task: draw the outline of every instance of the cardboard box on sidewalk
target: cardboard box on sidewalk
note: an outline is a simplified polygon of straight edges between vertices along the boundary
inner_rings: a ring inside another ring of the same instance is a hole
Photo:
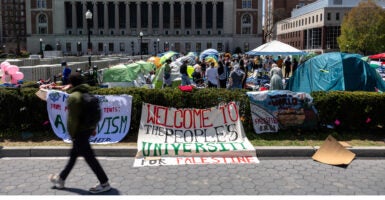
[[[322,146],[315,153],[312,158],[317,161],[323,163],[333,165],[346,165],[350,164],[355,157],[356,155],[350,151],[345,148],[347,147],[351,147],[348,143],[344,142],[338,142],[335,138],[330,135],[329,135]]]

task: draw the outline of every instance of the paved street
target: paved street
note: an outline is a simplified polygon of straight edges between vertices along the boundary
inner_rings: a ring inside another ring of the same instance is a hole
[[[260,158],[260,164],[226,165],[199,165],[151,167],[133,168],[133,157],[99,157],[100,162],[107,172],[113,189],[105,194],[112,195],[385,195],[385,178],[385,159],[356,159],[346,168],[322,164],[307,158],[280,159]],[[97,179],[83,159],[79,159],[67,180],[65,189],[61,190],[53,189],[51,184],[48,180],[48,174],[61,171],[68,159],[64,157],[44,157],[11,158],[0,158],[0,195],[88,195],[88,188],[97,183]]]

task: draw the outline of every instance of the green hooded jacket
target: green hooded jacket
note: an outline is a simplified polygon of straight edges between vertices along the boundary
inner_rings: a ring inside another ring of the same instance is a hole
[[[88,92],[90,88],[91,87],[87,84],[83,84],[76,86],[68,90],[69,96],[68,100],[67,101],[68,110],[67,125],[68,131],[72,138],[73,138],[78,134],[83,133],[87,131],[91,131],[96,129],[96,125],[91,127],[88,126],[88,127],[81,123],[81,119],[83,111],[83,106],[82,94]]]

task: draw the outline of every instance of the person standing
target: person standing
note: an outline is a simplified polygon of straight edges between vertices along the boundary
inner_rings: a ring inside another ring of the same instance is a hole
[[[163,88],[167,87],[171,87],[172,86],[171,73],[171,69],[170,62],[171,64],[171,59],[167,59],[166,62],[163,67]]]
[[[191,85],[190,79],[187,72],[187,62],[189,61],[185,60],[184,60],[182,65],[180,67],[180,73],[182,76],[181,85],[183,86],[187,85]]]
[[[82,122],[84,110],[84,103],[83,94],[88,93],[90,86],[83,83],[84,81],[80,73],[75,73],[69,76],[69,81],[72,86],[72,88],[68,90],[69,96],[67,101],[68,109],[67,127],[72,139],[72,147],[69,160],[60,174],[50,175],[49,179],[57,189],[63,189],[67,178],[74,166],[78,156],[83,156],[85,160],[97,177],[100,183],[94,187],[90,188],[88,192],[95,193],[109,191],[111,188],[106,174],[102,167],[96,158],[89,141],[90,136],[95,134],[95,131],[97,124],[88,126]]]
[[[62,84],[65,85],[69,84],[69,77],[71,73],[71,69],[69,67],[66,62],[62,62],[61,65],[63,67],[64,67],[62,74]]]
[[[283,77],[281,68],[279,68],[277,64],[273,64],[272,67],[272,68],[269,73],[270,77],[270,90],[283,90],[282,75]]]
[[[293,59],[292,68],[292,73],[291,73],[293,77],[295,70],[296,72],[296,70],[298,66],[298,62],[296,58]]]
[[[227,80],[227,76],[225,67],[222,61],[218,62],[219,66],[217,70],[218,70],[219,80],[219,87],[222,88],[226,88]]]
[[[291,66],[292,64],[290,60],[290,57],[288,56],[285,61],[284,63],[285,67],[285,74],[284,78],[288,78],[290,74],[291,70]]]
[[[239,64],[235,64],[237,65],[234,65],[234,69],[231,71],[229,79],[229,89],[242,89],[242,85],[244,78],[245,80],[245,75],[244,71],[241,70]]]
[[[208,87],[211,88],[216,88],[218,87],[219,79],[218,70],[219,69],[215,68],[215,64],[216,63],[212,62],[211,61],[210,66],[206,71],[206,75],[208,82]]]

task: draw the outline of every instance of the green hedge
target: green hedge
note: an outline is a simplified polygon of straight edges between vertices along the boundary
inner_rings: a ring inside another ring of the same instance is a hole
[[[178,89],[171,88],[163,89],[129,88],[98,88],[94,87],[91,93],[106,95],[112,95],[127,94],[133,96],[131,127],[130,133],[136,134],[139,128],[142,102],[177,108],[187,107],[204,108],[215,106],[222,102],[236,101],[240,102],[240,113],[244,128],[246,133],[254,133],[251,119],[249,99],[246,95],[247,90],[205,89],[194,89],[193,92],[182,92]],[[385,125],[385,94],[370,92],[349,92],[336,91],[332,92],[315,92],[311,93],[314,103],[319,115],[320,128],[329,125],[333,125],[337,119],[341,124],[335,128],[342,130],[361,130],[378,129]],[[4,131],[13,131],[17,132],[26,131],[46,131],[51,129],[50,124],[47,125],[48,117],[46,102],[38,98],[35,94],[39,88],[0,88],[0,129]]]

